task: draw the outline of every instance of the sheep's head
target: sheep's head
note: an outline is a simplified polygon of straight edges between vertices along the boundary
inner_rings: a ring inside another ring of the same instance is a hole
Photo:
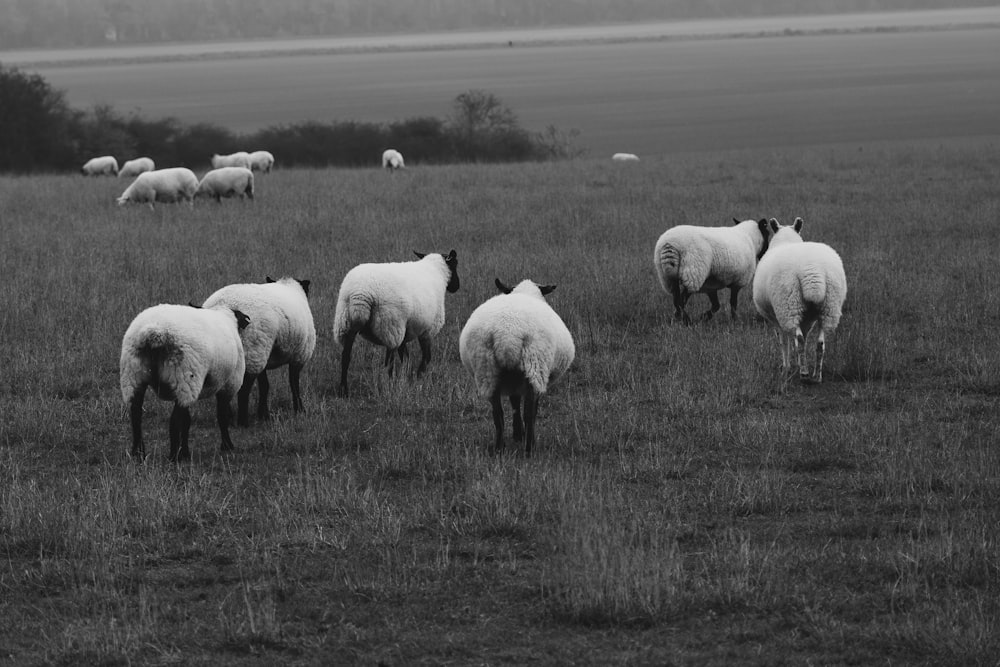
[[[458,264],[456,251],[452,249],[449,254],[442,256],[450,272],[448,283],[446,288],[448,292],[453,293],[458,291],[460,284],[459,277],[457,271],[457,264]],[[427,255],[414,251],[414,253],[419,259],[423,259]]]
[[[123,195],[118,198],[117,199],[116,201],[119,206],[125,206],[130,200],[128,196],[129,195]]]
[[[544,296],[552,292],[557,287],[554,284],[540,285],[528,279],[523,280],[516,286],[512,288],[503,283],[499,278],[495,278],[495,284],[500,291],[505,294],[510,294],[514,292],[524,294],[528,294],[544,298]]]
[[[770,245],[777,245],[783,243],[801,243],[802,239],[800,233],[803,225],[803,221],[801,217],[796,217],[793,225],[781,225],[775,218],[771,218],[769,222],[770,231],[774,234]]]

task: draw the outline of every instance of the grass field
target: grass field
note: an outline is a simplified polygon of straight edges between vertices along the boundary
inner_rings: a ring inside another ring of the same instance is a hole
[[[379,170],[286,170],[259,177],[257,201],[119,210],[112,202],[124,183],[59,175],[2,179],[5,288],[0,296],[0,554],[0,658],[19,664],[874,664],[987,665],[1000,655],[998,376],[998,145],[928,144],[715,153],[621,165],[602,160],[530,165],[417,168],[393,175]],[[140,310],[154,303],[200,301],[220,285],[287,274],[309,279],[319,338],[316,355],[304,374],[305,416],[293,416],[284,370],[271,374],[273,421],[233,430],[236,452],[222,457],[210,400],[196,406],[190,464],[166,463],[168,403],[146,403],[147,463],[128,460],[129,430],[118,387],[118,356],[123,330]],[[743,296],[740,320],[679,327],[651,271],[652,244],[667,226],[773,215],[786,222],[803,216],[805,237],[831,243],[844,257],[850,289],[841,328],[829,343],[825,383],[807,386],[781,376],[776,340]],[[577,339],[577,359],[567,377],[541,403],[536,456],[491,458],[484,452],[492,437],[488,404],[475,397],[457,355],[458,332],[471,310],[492,293],[495,276],[558,283],[550,300]],[[447,299],[448,321],[435,343],[436,361],[422,379],[385,378],[376,349],[356,345],[349,401],[336,396],[340,354],[330,332],[338,281],[357,262],[407,259],[412,251],[446,251],[458,251],[462,289]]]

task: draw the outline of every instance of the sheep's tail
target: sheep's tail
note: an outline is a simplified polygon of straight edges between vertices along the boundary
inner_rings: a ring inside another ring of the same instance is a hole
[[[677,247],[670,243],[664,243],[656,249],[654,260],[657,275],[664,290],[668,290],[667,278],[671,278],[676,282],[680,275],[681,255],[680,251]]]
[[[155,326],[147,326],[138,333],[132,348],[133,360],[132,377],[140,376],[145,378],[144,384],[150,385],[160,397],[166,399],[174,399],[173,367],[181,354],[179,347],[172,333]]]
[[[334,324],[334,334],[338,343],[343,345],[345,337],[352,332],[356,333],[366,328],[371,321],[373,308],[369,299],[359,294],[342,295],[338,300],[335,313]]]
[[[827,281],[819,277],[806,274],[799,277],[800,288],[804,304],[810,304],[821,305],[825,302],[827,294]]]

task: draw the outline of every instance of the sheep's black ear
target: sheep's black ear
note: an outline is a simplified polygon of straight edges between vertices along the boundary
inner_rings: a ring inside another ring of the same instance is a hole
[[[505,285],[499,278],[495,278],[495,283],[496,287],[504,294],[511,294],[512,288]]]
[[[196,304],[192,301],[189,301],[189,306],[195,308],[200,308],[202,307]]]
[[[456,252],[453,248],[445,258],[446,262],[452,262],[457,261],[457,256]]]
[[[771,230],[776,233],[779,229],[780,228],[780,224],[778,222],[775,218],[771,218],[769,222]]]
[[[236,318],[238,329],[240,331],[244,330],[248,326],[250,322],[250,318],[240,310],[234,309],[233,308],[233,312]]]
[[[413,250],[414,254],[419,258],[417,259],[422,259],[425,257],[426,253],[421,253],[414,251]]]
[[[308,296],[309,291],[309,287],[311,283],[311,281],[307,279],[302,280],[297,280],[301,286],[305,294]]]
[[[801,217],[796,217],[794,223],[794,228],[796,232],[800,231],[803,225],[803,221]]]
[[[740,224],[741,221],[734,217],[732,219],[734,224]]]
[[[277,282],[277,281],[270,277],[271,276],[266,276],[266,283],[273,283]]]
[[[547,295],[556,289],[556,284],[549,284],[547,285],[540,285],[538,286],[542,295]]]

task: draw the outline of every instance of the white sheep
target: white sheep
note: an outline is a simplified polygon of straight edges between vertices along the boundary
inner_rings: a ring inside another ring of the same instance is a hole
[[[838,326],[847,292],[847,281],[841,258],[834,249],[823,243],[803,241],[799,233],[803,225],[802,218],[796,218],[793,225],[781,226],[773,217],[769,222],[773,235],[770,248],[758,265],[753,284],[753,299],[756,310],[778,327],[782,356],[782,369],[788,373],[791,369],[792,349],[794,345],[801,378],[806,379],[810,376],[805,357],[806,340],[814,324],[818,324],[815,364],[811,379],[821,383],[825,351],[826,335],[834,332]]]
[[[563,321],[543,298],[555,289],[554,285],[540,286],[530,280],[524,280],[512,289],[497,279],[496,284],[503,294],[492,297],[474,310],[460,333],[459,350],[463,365],[473,376],[479,395],[490,401],[496,434],[494,452],[502,451],[504,446],[502,397],[509,396],[513,414],[513,434],[515,441],[525,440],[525,454],[529,457],[535,440],[535,421],[540,397],[547,392],[549,384],[558,380],[572,363],[575,353],[573,338]],[[523,424],[520,410],[522,396],[525,402]]]
[[[383,152],[382,159],[382,164],[383,168],[387,168],[393,170],[405,168],[403,157],[400,152],[394,149],[388,149]]]
[[[737,319],[737,302],[739,290],[751,285],[757,262],[768,246],[768,228],[766,219],[738,221],[734,218],[735,225],[730,227],[707,227],[680,225],[669,229],[660,236],[655,246],[653,260],[656,273],[662,288],[673,297],[675,316],[686,324],[691,321],[684,306],[692,293],[707,292],[712,308],[703,315],[704,320],[711,319],[720,308],[717,291],[729,287],[732,318]]]
[[[256,171],[260,171],[264,173],[269,173],[273,167],[275,160],[273,154],[267,151],[260,150],[249,153],[250,165],[251,170]]]
[[[81,168],[81,174],[88,176],[114,176],[118,174],[119,170],[117,160],[113,156],[107,155],[89,159]]]
[[[407,342],[418,339],[422,354],[418,375],[426,369],[431,359],[431,340],[441,329],[445,321],[445,292],[455,293],[459,288],[456,251],[452,250],[448,255],[415,253],[420,261],[388,263],[368,263],[355,266],[345,276],[340,287],[334,321],[334,336],[342,348],[340,393],[348,397],[347,377],[353,343],[358,334],[372,343],[386,348],[385,363],[392,374],[393,351],[397,351],[401,364],[408,357]]]
[[[188,445],[191,420],[190,407],[200,399],[215,395],[217,404],[217,419],[222,438],[222,450],[232,450],[233,444],[229,435],[230,401],[239,389],[244,377],[245,359],[239,332],[248,322],[246,315],[228,308],[201,309],[178,305],[162,304],[143,310],[130,324],[123,337],[120,360],[120,386],[123,399],[129,406],[132,435],[132,455],[145,456],[142,434],[142,414],[146,388],[151,387],[160,399],[174,402],[170,423],[170,461],[184,460],[190,457]]]
[[[619,152],[621,153],[616,153],[612,156],[612,160],[617,161],[639,161],[639,157],[637,155],[630,153],[623,153]]]
[[[226,155],[214,154],[210,161],[214,170],[222,167],[242,167],[250,169],[251,165],[250,155],[245,151],[241,151]]]
[[[151,171],[140,174],[126,189],[117,200],[118,205],[122,206],[128,203],[144,203],[149,205],[150,209],[154,209],[154,202],[172,203],[182,201],[188,201],[193,207],[193,199],[198,187],[198,180],[194,173],[189,169],[181,167],[176,167]]]
[[[254,200],[254,175],[250,169],[243,167],[222,167],[208,171],[199,182],[194,196],[198,198],[203,197],[212,198],[221,203],[221,199],[237,196]]]
[[[249,424],[249,398],[255,379],[258,386],[258,419],[264,420],[269,418],[267,401],[269,386],[267,371],[287,364],[294,412],[304,410],[300,392],[300,374],[306,363],[312,358],[316,341],[316,333],[308,298],[309,281],[286,277],[276,281],[268,277],[266,284],[232,284],[218,290],[208,297],[202,307],[209,308],[224,306],[243,312],[250,318],[250,324],[240,332],[246,358],[245,375],[238,396],[237,423],[244,427]]]
[[[155,170],[155,163],[151,158],[145,157],[140,157],[125,162],[118,173],[119,178],[124,176],[131,177],[139,176],[139,174]]]

